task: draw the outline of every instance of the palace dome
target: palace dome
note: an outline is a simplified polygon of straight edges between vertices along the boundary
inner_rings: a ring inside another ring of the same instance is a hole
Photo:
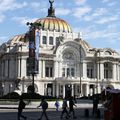
[[[42,30],[48,31],[47,30],[51,31],[62,32],[72,33],[72,29],[71,28],[67,22],[61,19],[56,17],[55,15],[55,11],[53,7],[53,4],[54,0],[49,0],[50,4],[50,8],[48,9],[48,13],[47,17],[36,20],[35,23],[40,23],[42,26]]]
[[[49,17],[39,19],[35,21],[37,23],[41,23],[43,31],[44,30],[46,30],[60,32],[66,32],[71,33],[72,31],[72,30],[68,23],[65,21],[59,18],[53,17],[51,17],[47,16]]]

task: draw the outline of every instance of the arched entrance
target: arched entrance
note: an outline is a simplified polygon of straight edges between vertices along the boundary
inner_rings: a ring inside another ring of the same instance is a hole
[[[66,84],[68,85],[65,85],[65,98],[70,98],[72,94],[71,95],[72,91],[72,86],[70,84]]]
[[[49,96],[53,96],[52,92],[53,94],[53,84],[49,84],[51,83],[47,84],[47,95]]]

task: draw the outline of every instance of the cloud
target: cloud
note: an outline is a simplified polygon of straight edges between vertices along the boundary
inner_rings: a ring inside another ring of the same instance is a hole
[[[70,13],[70,9],[62,8],[57,8],[56,11],[56,15],[68,15]]]
[[[103,3],[107,3],[112,1],[111,0],[102,0]]]
[[[83,32],[83,38],[90,40],[96,40],[100,39],[103,40],[112,45],[112,44],[116,45],[120,40],[120,31],[119,33],[115,25],[110,26],[109,24],[109,26],[102,29],[98,29],[98,27],[93,25],[91,26],[89,26],[84,29],[83,27],[82,31],[83,30],[82,34]]]
[[[92,21],[92,20],[97,18],[101,16],[107,14],[105,13],[109,13],[108,12],[106,8],[98,8],[95,10],[96,11],[91,14],[92,15],[87,16],[89,15],[84,16],[83,20],[84,19],[86,21]]]
[[[19,9],[24,7],[28,5],[27,4],[26,2],[18,3],[17,4],[16,0],[1,0],[0,3],[0,13],[10,10],[12,11],[13,10]]]
[[[104,17],[97,21],[95,22],[98,24],[104,24],[109,23],[115,21],[119,19],[119,16],[117,14],[116,16]]]
[[[75,2],[75,4],[80,5],[84,5],[86,2],[86,0],[74,0]]]
[[[20,23],[20,24],[25,26],[27,22],[34,22],[37,21],[35,20],[39,18],[32,18],[33,19],[26,17],[14,17],[11,19],[19,23]]]
[[[108,3],[108,6],[113,6],[117,4],[116,0],[115,2]]]
[[[80,18],[88,13],[92,10],[92,8],[88,6],[84,6],[84,7],[75,8],[74,11],[73,16]]]
[[[44,12],[45,13],[47,9],[47,3],[44,1],[41,1],[37,2],[31,2],[29,7],[30,7],[36,12]]]
[[[5,17],[3,14],[0,14],[0,23],[4,21]]]
[[[5,12],[9,13],[7,12],[12,11],[13,11],[17,9],[20,9],[27,6],[27,3],[25,2],[19,3],[15,1],[17,0],[0,0],[0,22],[3,22],[4,18],[5,20],[6,14]]]

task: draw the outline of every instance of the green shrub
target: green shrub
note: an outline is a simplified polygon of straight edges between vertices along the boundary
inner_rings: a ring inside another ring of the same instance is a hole
[[[19,99],[20,97],[20,95],[19,94],[15,92],[10,92],[12,93],[8,93],[8,94],[3,96],[2,99]]]

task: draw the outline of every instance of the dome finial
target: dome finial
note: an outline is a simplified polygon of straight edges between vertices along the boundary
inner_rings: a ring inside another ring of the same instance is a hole
[[[50,8],[54,8],[53,7],[54,0],[49,0],[50,6]]]
[[[48,16],[46,17],[55,17],[55,11],[53,7],[54,0],[49,0],[50,6],[50,8],[48,10]]]

